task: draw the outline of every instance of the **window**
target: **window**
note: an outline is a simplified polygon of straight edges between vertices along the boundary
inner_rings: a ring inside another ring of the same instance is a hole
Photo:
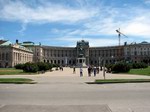
[[[6,60],[8,60],[8,53],[6,53]]]
[[[1,52],[0,55],[0,61],[2,57],[1,56]]]
[[[6,59],[4,57],[4,53],[2,53],[2,60]]]

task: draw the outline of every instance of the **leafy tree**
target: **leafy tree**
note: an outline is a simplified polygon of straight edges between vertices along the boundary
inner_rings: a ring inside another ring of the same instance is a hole
[[[121,73],[128,72],[130,69],[131,68],[130,65],[124,62],[118,62],[120,63],[116,63],[114,66],[113,64],[112,71],[116,73]]]
[[[49,66],[48,63],[41,62],[37,62],[39,63],[36,63],[38,67],[38,71],[45,71],[49,70]]]
[[[132,63],[132,68],[134,69],[147,68],[149,66],[147,64],[142,62],[143,63]]]
[[[24,64],[23,71],[26,72],[31,72],[36,73],[38,71],[38,67],[37,64],[28,62]]]
[[[16,69],[23,69],[24,65],[25,64],[18,64],[14,66]]]

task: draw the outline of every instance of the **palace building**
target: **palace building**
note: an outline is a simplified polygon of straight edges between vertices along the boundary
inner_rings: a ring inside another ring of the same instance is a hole
[[[127,62],[143,62],[150,63],[150,43],[146,42],[129,44],[125,43],[124,45],[118,46],[98,47],[91,47],[89,46],[89,42],[84,40],[79,41],[76,43],[76,47],[66,47],[50,46],[46,46],[39,44],[37,45],[33,42],[27,41],[22,43],[18,43],[18,39],[15,44],[13,44],[8,41],[6,41],[0,40],[0,67],[12,67],[16,65],[16,64],[30,62],[45,62],[54,64],[58,64],[64,66],[70,66],[85,67],[89,65],[99,66],[103,64],[104,60],[106,64],[113,63],[123,60]]]
[[[33,52],[27,48],[18,44],[18,42],[17,40],[15,44],[13,44],[9,41],[5,40],[0,40],[0,67],[14,67],[16,64],[29,62],[33,62]]]
[[[82,40],[77,42],[76,47],[62,47],[50,46],[34,45],[33,42],[23,42],[22,45],[28,48],[33,50],[34,56],[34,62],[38,62],[41,61],[50,63],[57,64],[64,66],[72,66],[74,65],[80,67],[80,66],[85,67],[89,65],[92,65],[99,66],[105,59],[106,63],[114,63],[116,62],[124,59],[124,48],[123,46],[119,46],[101,47],[91,47],[89,46],[89,42],[84,40]]]

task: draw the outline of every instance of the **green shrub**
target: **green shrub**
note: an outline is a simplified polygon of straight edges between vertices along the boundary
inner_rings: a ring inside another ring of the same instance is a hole
[[[50,71],[51,69],[52,71],[53,65],[54,64],[47,63]]]
[[[37,64],[28,62],[24,64],[23,71],[26,72],[33,72],[34,73],[38,71],[38,67]]]
[[[112,71],[116,73],[121,73],[128,72],[130,69],[130,65],[126,63],[122,62],[118,62],[120,63],[116,63],[114,66],[113,64]]]
[[[14,66],[16,69],[23,69],[24,65],[25,64],[18,64]]]
[[[42,62],[32,63],[28,62],[24,64],[18,64],[14,67],[17,69],[23,69],[24,72],[31,72],[44,71],[51,70],[53,66],[53,64],[46,63]],[[56,68],[57,67],[59,66],[55,64]]]
[[[53,67],[59,67],[59,65],[57,64],[53,64]]]
[[[39,63],[36,63],[38,67],[38,71],[45,71],[49,70],[49,66],[48,63],[41,62],[37,62]]]
[[[133,70],[134,69],[147,68],[149,66],[147,64],[143,63],[133,63],[132,66]]]
[[[112,70],[113,64],[108,64],[106,65],[107,71],[106,72],[110,73]]]
[[[113,65],[114,64],[107,64],[106,67],[108,69],[112,69]]]

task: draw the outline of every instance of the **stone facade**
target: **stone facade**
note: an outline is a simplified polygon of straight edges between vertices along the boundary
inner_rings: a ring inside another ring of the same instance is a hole
[[[124,56],[125,60],[131,62],[129,61],[136,62],[142,62],[149,63],[150,65],[150,43],[144,42],[138,44],[134,43],[133,43],[129,45],[125,45],[124,48]]]
[[[29,62],[33,62],[33,52],[30,50],[24,47],[17,44],[11,44],[9,45],[0,45],[0,67],[13,67],[17,64]]]
[[[78,67],[82,66],[82,67],[90,65],[98,66],[102,65],[105,61],[106,64],[113,63],[123,60],[127,62],[143,62],[150,63],[150,43],[144,42],[137,44],[130,44],[128,45],[126,44],[122,46],[118,46],[98,47],[91,47],[89,46],[89,42],[83,40],[79,41],[78,40],[76,47],[65,47],[49,46],[45,46],[40,44],[36,45],[32,42],[24,42],[19,44],[9,45],[1,45],[0,48],[0,67],[12,67],[16,65],[16,64],[30,62],[45,62],[54,64],[58,64],[64,66],[78,66]]]
[[[82,40],[80,41],[78,41],[76,47],[60,47],[35,45],[31,46],[34,48],[30,48],[33,50],[34,54],[34,59],[36,59],[35,62],[41,61],[50,63],[57,64],[64,66],[74,66],[72,65],[80,66],[84,66],[93,65],[98,66],[102,64],[105,59],[106,63],[114,63],[116,62],[124,59],[124,46],[120,46],[102,47],[91,47],[89,46],[89,42]],[[26,47],[28,47],[27,44]],[[29,47],[31,47],[30,45]]]

